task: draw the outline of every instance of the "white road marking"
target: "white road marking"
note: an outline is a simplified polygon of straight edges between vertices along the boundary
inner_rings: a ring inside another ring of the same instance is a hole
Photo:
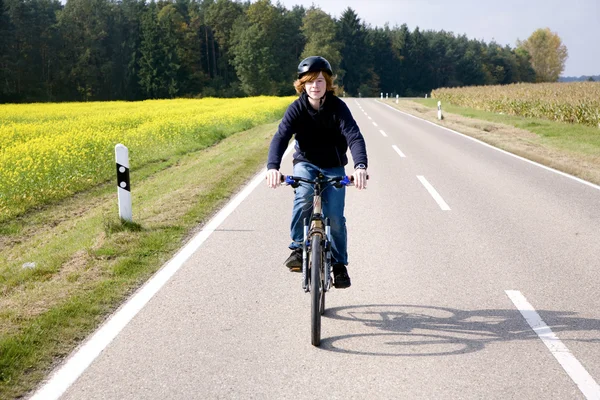
[[[575,383],[586,398],[587,399],[600,399],[600,387],[593,378],[562,342],[545,323],[533,307],[521,293],[520,291],[512,290],[506,290],[505,292],[532,329],[538,336],[550,351],[569,376]]]
[[[388,137],[388,135],[382,130],[380,130],[380,132],[384,137]]]
[[[442,210],[447,211],[451,209],[439,194],[430,183],[426,180],[424,176],[417,176],[417,177],[425,187],[428,191],[430,194],[438,204]]]
[[[369,120],[373,120],[372,119],[369,115],[368,118]],[[366,116],[366,113],[365,114]]]
[[[372,122],[375,127],[378,127],[377,123],[373,122]]]
[[[148,281],[102,326],[67,360],[33,396],[30,400],[51,400],[58,399],[79,377],[120,332],[170,279],[202,244],[249,195],[258,185],[265,182],[266,169],[262,169],[240,193],[236,196],[198,233],[166,264]],[[286,151],[283,158],[292,151],[294,145],[290,145]]]
[[[400,157],[404,158],[406,157],[402,151],[395,145],[392,146],[394,150],[398,153]]]
[[[393,110],[402,114],[419,120],[430,124],[435,126],[446,130],[478,143],[482,145],[493,149],[508,155],[526,162],[537,166],[544,169],[574,180],[578,182],[586,185],[598,190],[600,190],[600,186],[563,172],[546,166],[533,161],[498,148],[479,140],[464,134],[434,123],[401,111],[389,105],[376,100],[377,101]]]

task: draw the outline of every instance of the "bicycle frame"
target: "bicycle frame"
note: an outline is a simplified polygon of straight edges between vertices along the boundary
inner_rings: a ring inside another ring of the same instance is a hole
[[[308,269],[310,249],[313,239],[317,237],[322,240],[324,275],[324,285],[323,290],[328,291],[331,286],[331,231],[329,219],[323,215],[322,204],[322,193],[330,184],[338,187],[351,185],[352,177],[344,176],[329,178],[325,178],[321,173],[316,180],[310,180],[305,178],[292,176],[285,176],[284,181],[293,187],[297,187],[302,182],[307,183],[312,185],[314,190],[312,213],[309,221],[304,220],[303,260],[302,271],[303,290],[308,293],[310,290]]]

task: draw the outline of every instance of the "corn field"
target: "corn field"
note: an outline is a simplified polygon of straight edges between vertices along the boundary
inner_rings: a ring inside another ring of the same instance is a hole
[[[209,146],[227,135],[280,119],[293,98],[256,97],[239,99],[199,99],[157,100],[138,102],[118,102],[0,105],[0,222],[38,205],[65,197],[116,177],[114,147],[120,142],[129,148],[132,171],[147,163],[168,158],[173,155],[196,150]]]
[[[432,92],[432,97],[455,105],[488,111],[526,117],[542,118],[562,122],[582,124],[600,128],[600,82],[574,82],[572,83],[541,83],[537,84],[525,83],[514,84],[503,86],[485,86],[458,88],[441,88]]]

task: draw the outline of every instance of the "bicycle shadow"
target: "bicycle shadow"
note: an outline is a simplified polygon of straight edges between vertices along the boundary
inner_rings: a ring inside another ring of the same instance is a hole
[[[447,356],[475,352],[483,349],[487,345],[497,342],[539,339],[535,333],[516,309],[461,310],[451,308],[415,305],[402,305],[374,304],[368,305],[340,307],[328,309],[324,317],[336,320],[358,322],[375,330],[374,332],[351,334],[326,338],[322,338],[320,347],[325,350],[350,354],[377,356],[397,356],[410,357]],[[560,332],[596,332],[596,339],[570,339],[577,341],[595,343],[600,343],[600,319],[578,318],[575,312],[568,312],[543,310],[538,312],[552,331],[560,337]]]

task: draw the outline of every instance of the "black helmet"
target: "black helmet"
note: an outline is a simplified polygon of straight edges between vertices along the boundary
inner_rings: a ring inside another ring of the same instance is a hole
[[[333,75],[332,69],[330,64],[325,58],[318,56],[312,56],[304,59],[298,66],[298,78],[300,79],[305,73],[310,72],[326,71],[329,75]]]

